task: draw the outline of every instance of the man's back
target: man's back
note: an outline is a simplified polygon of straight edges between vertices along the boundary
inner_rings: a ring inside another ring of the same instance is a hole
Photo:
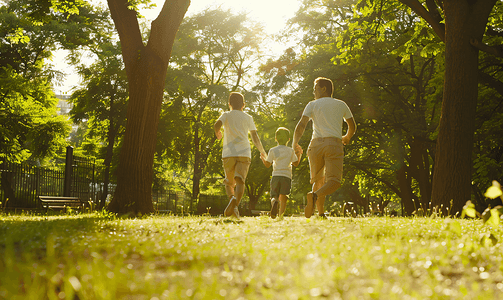
[[[313,120],[313,132],[312,139],[316,138],[331,137],[342,138],[342,124],[344,119],[348,119],[353,117],[351,112],[346,103],[340,100],[329,97],[323,97],[310,102],[306,107],[303,114]]]

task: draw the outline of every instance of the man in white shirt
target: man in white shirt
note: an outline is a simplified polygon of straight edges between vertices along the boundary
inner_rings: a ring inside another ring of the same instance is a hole
[[[313,120],[313,133],[307,152],[310,168],[310,181],[312,185],[312,190],[307,195],[307,204],[305,208],[305,217],[310,218],[314,212],[315,204],[321,217],[324,217],[324,206],[325,196],[334,192],[341,186],[344,152],[343,145],[348,145],[352,137],[356,131],[356,125],[351,112],[346,103],[340,100],[332,98],[333,92],[333,84],[331,80],[327,78],[319,77],[314,82],[314,93],[315,99],[307,104],[304,110],[302,117],[296,126],[292,146],[293,150],[301,148],[298,143],[304,132],[308,122]],[[346,135],[342,136],[342,129],[343,121],[347,122],[348,128]]]
[[[248,132],[250,132],[252,141],[262,155],[266,154],[259,137],[252,117],[243,111],[245,104],[243,95],[236,92],[232,92],[229,97],[229,106],[231,110],[223,113],[219,118],[214,125],[214,131],[217,138],[221,140],[222,136],[221,128],[224,127],[222,157],[225,174],[225,178],[224,182],[227,195],[230,198],[229,203],[224,212],[224,216],[232,216],[239,217],[239,213],[238,206],[244,193],[246,177],[251,163],[251,149],[248,137]]]

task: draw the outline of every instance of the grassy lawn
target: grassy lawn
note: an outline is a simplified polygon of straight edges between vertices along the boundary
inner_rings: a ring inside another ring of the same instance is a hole
[[[0,299],[317,299],[503,299],[502,230],[482,224],[482,220],[462,220],[419,218],[350,218],[308,219],[297,217],[288,217],[273,220],[267,217],[243,217],[238,221],[224,218],[156,216],[142,219],[116,219],[112,216],[97,213],[72,216],[0,216]]]

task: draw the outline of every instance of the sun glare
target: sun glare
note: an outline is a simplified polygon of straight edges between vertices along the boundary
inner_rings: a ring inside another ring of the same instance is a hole
[[[229,0],[191,0],[187,15],[195,14],[209,7],[216,7],[229,8],[237,13],[242,12],[248,13],[251,20],[258,22],[263,24],[264,28],[268,34],[275,34],[282,30],[285,26],[287,20],[293,17],[300,4],[300,0]],[[141,12],[149,19],[154,19],[164,3],[164,0],[153,0],[157,7],[149,11]]]
[[[220,7],[223,9],[230,9],[235,13],[239,13],[243,12],[248,13],[249,19],[262,24],[266,33],[271,35],[279,33],[286,26],[286,22],[293,17],[300,6],[301,0],[192,0],[186,15],[188,16],[196,14],[208,8],[215,8]],[[70,93],[71,89],[79,83],[79,76],[66,63],[64,59],[66,51],[56,51],[53,63],[55,64],[57,69],[62,70],[67,74],[66,78],[57,89],[57,93],[63,94]],[[141,14],[151,21],[155,19],[164,4],[165,0],[152,0],[152,3],[156,4],[155,8],[142,10]],[[268,44],[267,47],[272,55],[279,55],[289,46],[284,43],[279,43],[273,42]],[[108,7],[107,0],[88,0],[94,5],[101,5]]]

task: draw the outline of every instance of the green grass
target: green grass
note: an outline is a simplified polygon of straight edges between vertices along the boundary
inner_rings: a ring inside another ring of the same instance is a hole
[[[223,218],[158,216],[141,219],[118,219],[102,214],[88,214],[73,216],[0,216],[0,299],[317,299],[499,299],[503,298],[502,245],[497,241],[502,241],[501,229],[485,226],[481,220],[462,220],[419,218],[330,218],[326,220],[289,217],[273,220],[265,216],[254,218],[243,217],[238,221]]]

